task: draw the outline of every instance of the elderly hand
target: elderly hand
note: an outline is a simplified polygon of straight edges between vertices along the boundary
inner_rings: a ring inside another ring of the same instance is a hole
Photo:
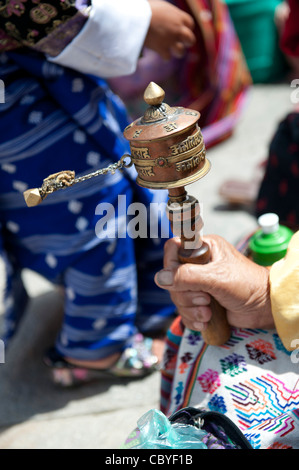
[[[158,53],[161,57],[167,60],[173,56],[179,58],[183,57],[187,48],[191,46],[195,43],[196,39],[193,31],[194,27],[194,21],[192,16],[164,0],[148,0],[152,11],[152,16],[151,21],[144,45]]]
[[[232,326],[244,328],[275,328],[271,310],[269,282],[269,270],[265,267],[259,266],[240,253],[229,243],[221,237],[214,235],[204,237],[204,241],[209,244],[211,251],[211,262],[205,265],[187,264],[180,264],[178,260],[178,249],[181,242],[177,239],[171,239],[165,244],[164,269],[157,273],[155,277],[156,284],[162,288],[169,290],[172,300],[176,306],[184,324],[192,330],[203,331],[212,314],[209,305],[211,295],[227,310],[228,323]]]

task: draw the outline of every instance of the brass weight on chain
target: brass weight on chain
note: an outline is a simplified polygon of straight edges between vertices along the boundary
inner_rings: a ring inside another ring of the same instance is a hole
[[[167,207],[167,213],[173,233],[181,238],[181,246],[179,250],[179,259],[181,263],[205,264],[210,261],[210,253],[209,246],[200,238],[200,230],[203,224],[197,199],[187,194],[185,186],[205,176],[210,171],[210,163],[206,157],[206,152],[202,134],[198,122],[201,114],[194,110],[181,107],[171,107],[163,101],[165,96],[164,90],[152,81],[145,90],[144,99],[149,106],[143,116],[128,125],[124,131],[124,137],[129,141],[131,154],[123,156],[120,161],[96,172],[76,179],[74,172],[66,171],[55,173],[44,180],[42,187],[28,190],[24,193],[25,200],[28,206],[33,206],[38,204],[49,194],[56,190],[65,188],[89,178],[134,165],[137,172],[137,183],[143,187],[153,189],[167,189],[169,196]],[[231,333],[225,310],[213,297],[211,300],[212,318],[202,335],[206,343],[212,345],[223,345],[230,337]]]

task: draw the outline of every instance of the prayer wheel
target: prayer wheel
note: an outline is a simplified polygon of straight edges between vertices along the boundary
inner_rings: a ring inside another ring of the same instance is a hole
[[[197,199],[187,194],[185,186],[194,182],[205,176],[210,171],[210,163],[206,156],[206,151],[202,134],[199,125],[200,113],[194,110],[182,107],[171,107],[164,102],[165,92],[156,84],[151,82],[145,90],[144,99],[148,106],[143,116],[128,125],[124,131],[124,136],[130,143],[130,155],[124,155],[120,161],[106,168],[80,178],[75,178],[74,172],[70,171],[61,172],[51,175],[44,180],[41,188],[27,190],[24,194],[27,205],[32,206],[39,204],[46,196],[56,190],[65,188],[91,177],[107,173],[133,164],[137,172],[137,182],[140,186],[154,190],[168,189],[169,199],[167,206],[167,213],[174,235],[179,236],[181,240],[181,246],[179,250],[179,261],[183,263],[204,264],[210,262],[210,248],[201,238],[200,233],[203,224]],[[212,297],[211,301],[212,317],[202,335],[207,344],[219,346],[225,343],[230,337],[231,332],[227,321],[225,309]]]

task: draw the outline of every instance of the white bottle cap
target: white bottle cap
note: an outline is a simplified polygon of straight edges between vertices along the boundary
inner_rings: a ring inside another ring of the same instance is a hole
[[[267,213],[265,214],[264,214],[258,218],[258,223],[264,233],[267,234],[276,232],[279,228],[279,218],[277,214],[273,213]]]

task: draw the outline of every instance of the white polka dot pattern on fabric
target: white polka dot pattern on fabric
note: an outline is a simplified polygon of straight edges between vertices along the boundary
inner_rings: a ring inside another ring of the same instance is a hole
[[[55,256],[51,254],[50,254],[46,255],[46,256],[45,260],[49,267],[54,268],[57,266],[57,260]]]
[[[83,91],[84,87],[84,83],[82,79],[80,78],[75,78],[72,82],[72,92],[75,93],[79,93]]]
[[[73,200],[68,203],[68,208],[71,213],[77,214],[81,212],[83,204],[82,202],[74,200]]]
[[[12,182],[12,184],[13,188],[21,192],[22,192],[29,188],[28,187],[27,183],[20,181],[19,181],[16,180]]]
[[[20,104],[23,105],[27,105],[32,104],[35,100],[35,96],[33,95],[26,95],[20,100]]]
[[[100,160],[100,154],[98,152],[90,151],[87,155],[86,161],[89,165],[93,166],[97,166],[99,164]]]
[[[99,330],[105,327],[107,323],[107,322],[104,318],[100,318],[98,319],[94,322],[93,323],[92,325],[95,330]]]
[[[20,227],[16,222],[12,221],[8,221],[6,225],[9,231],[14,232],[12,233],[17,233],[20,229]]]
[[[102,269],[103,274],[107,275],[111,273],[115,266],[113,262],[109,262],[105,264]]]
[[[66,293],[67,298],[70,300],[74,300],[76,297],[76,295],[74,291],[71,287],[67,287],[65,291]]]
[[[3,163],[5,164],[1,165],[1,169],[6,172],[11,174],[15,173],[17,168],[16,169],[16,165],[9,163]]]
[[[39,124],[42,120],[43,116],[42,112],[38,111],[32,111],[29,115],[28,119],[28,123],[33,124]]]
[[[83,217],[79,217],[77,220],[75,225],[78,230],[81,231],[85,230],[87,227],[89,223],[87,219]]]
[[[84,144],[86,141],[86,135],[83,131],[79,130],[76,130],[73,135],[74,141],[75,142],[79,144]]]
[[[115,251],[117,243],[117,239],[114,240],[110,243],[107,245],[106,252],[109,254],[113,254]]]

